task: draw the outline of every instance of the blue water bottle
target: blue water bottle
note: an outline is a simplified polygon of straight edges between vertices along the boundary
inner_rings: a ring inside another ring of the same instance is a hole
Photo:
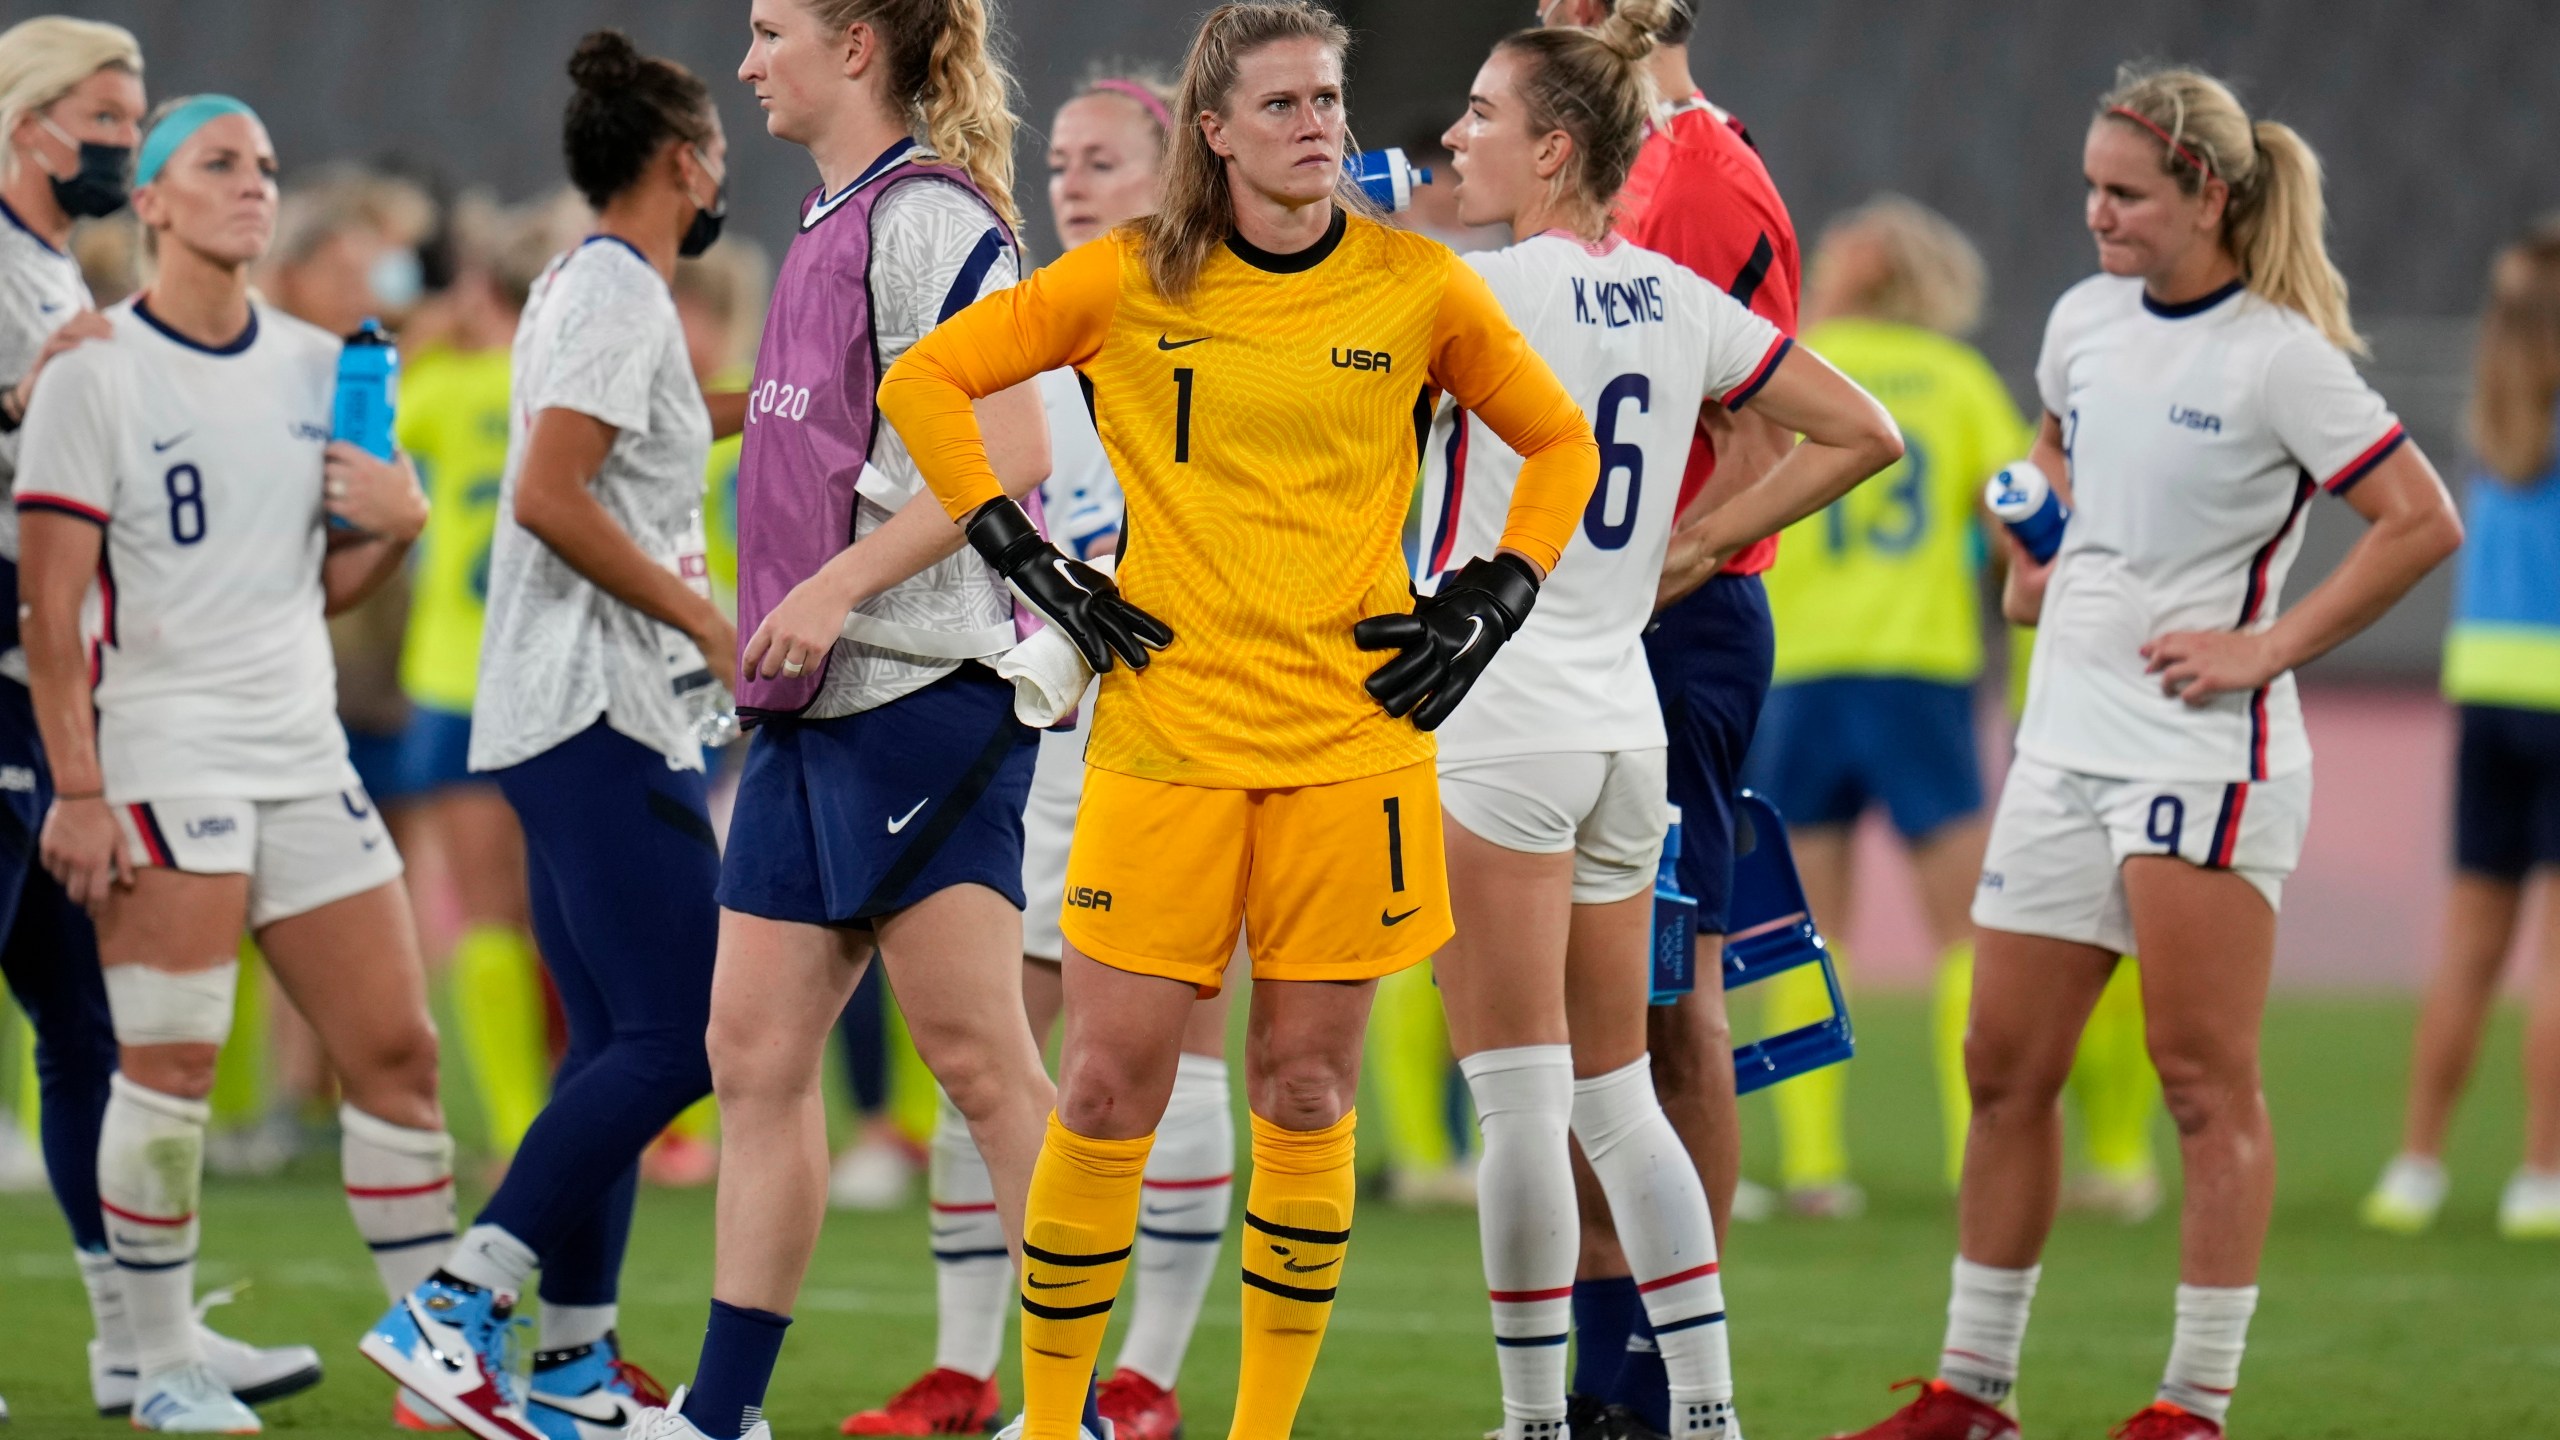
[[[1993,476],[1986,489],[1986,504],[2039,565],[2050,560],[2059,548],[2071,511],[2038,466],[2023,459]]]
[[[1695,955],[1699,902],[1680,891],[1676,866],[1681,847],[1681,820],[1678,808],[1673,806],[1654,891],[1652,1005],[1670,1004],[1695,988]]]
[[[1432,184],[1432,171],[1413,166],[1401,148],[1390,148],[1360,152],[1345,159],[1344,168],[1356,184],[1383,210],[1389,213],[1400,213],[1410,208],[1413,187]]]
[[[388,461],[394,453],[393,431],[398,389],[399,359],[396,344],[377,318],[368,317],[355,333],[345,337],[337,372],[331,438],[347,441]]]

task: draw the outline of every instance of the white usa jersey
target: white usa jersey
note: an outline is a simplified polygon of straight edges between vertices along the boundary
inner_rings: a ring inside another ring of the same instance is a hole
[[[1499,652],[1437,736],[1445,760],[1568,751],[1616,751],[1664,746],[1666,735],[1640,638],[1651,614],[1700,404],[1708,398],[1739,408],[1765,383],[1792,343],[1775,328],[1671,259],[1613,237],[1597,247],[1552,231],[1498,251],[1466,254],[1527,340],[1583,408],[1600,445],[1602,473],[1577,534],[1544,584],[1526,625]],[[1444,400],[1426,449],[1416,585],[1427,594],[1449,573],[1498,547],[1522,461],[1479,420]]]
[[[119,803],[190,797],[279,800],[327,793],[357,784],[336,713],[335,674],[324,618],[322,469],[340,341],[313,327],[255,303],[249,328],[234,343],[209,349],[168,331],[138,298],[107,310],[114,338],[73,348],[47,366],[25,426],[15,504],[90,520],[106,532],[99,571],[84,609],[107,798]]]
[[[2052,312],[2036,374],[2043,406],[2060,420],[2075,506],[2045,595],[2017,749],[2047,765],[2118,779],[2249,783],[2305,769],[2312,759],[2292,674],[2196,708],[2164,693],[2139,652],[2150,639],[2173,631],[2264,630],[2274,622],[2314,491],[2345,492],[2406,439],[2398,420],[2342,353],[2306,317],[2233,286],[2174,307],[2152,302],[2139,279],[2096,276],[2067,291]]]
[[[5,202],[0,202],[0,383],[12,383],[27,372],[53,332],[92,302],[76,259],[37,236]],[[19,552],[15,509],[0,503],[0,561],[7,561],[5,585],[0,585],[0,637],[0,675],[25,682],[24,656],[17,643],[15,565]],[[0,496],[12,489],[24,429],[0,436]]]

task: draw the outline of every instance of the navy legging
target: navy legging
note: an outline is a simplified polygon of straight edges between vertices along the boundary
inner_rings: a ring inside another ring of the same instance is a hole
[[[53,793],[25,686],[0,679],[0,937],[0,970],[35,1030],[42,1148],[53,1190],[78,1247],[95,1253],[106,1249],[97,1182],[97,1146],[118,1054],[91,921],[39,864],[36,838]]]
[[[705,1043],[717,930],[718,851],[702,772],[670,770],[662,755],[599,722],[576,736],[495,776],[525,832],[535,937],[566,1012],[570,1040],[549,1103],[530,1127],[501,1186],[477,1218],[507,1230],[534,1251],[542,1266],[541,1297],[558,1304],[595,1305],[614,1300],[637,1189],[638,1157],[671,1120],[712,1089]]]

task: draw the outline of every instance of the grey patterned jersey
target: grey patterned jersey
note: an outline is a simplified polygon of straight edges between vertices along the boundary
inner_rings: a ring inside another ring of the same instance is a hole
[[[32,232],[6,203],[0,203],[0,386],[14,385],[27,371],[54,330],[93,302],[76,261]],[[0,502],[14,489],[21,434],[0,434]],[[0,557],[14,565],[20,553],[18,518],[13,504],[0,503]],[[26,675],[23,651],[13,642],[0,649],[0,674],[24,683]],[[0,598],[14,612],[17,603],[13,579]]]
[[[1006,245],[972,290],[965,284],[973,254],[989,234],[1002,235],[986,204],[957,185],[928,177],[897,185],[874,210],[870,275],[873,325],[879,364],[883,372],[948,314],[1019,279],[1017,253]],[[976,553],[966,547],[860,606],[859,613],[901,625],[941,632],[983,631],[1011,623],[1011,595]],[[923,658],[847,639],[836,646],[824,685],[806,712],[810,718],[835,718],[867,710],[923,688],[966,662]],[[855,530],[858,542],[926,487],[895,427],[880,424],[860,488]]]
[[[685,637],[604,593],[514,519],[514,498],[535,416],[554,407],[594,417],[619,432],[590,488],[609,516],[646,552],[678,570],[687,552],[700,559],[700,513],[712,428],[672,297],[660,276],[633,248],[609,237],[594,237],[553,262],[533,287],[514,345],[509,450],[492,550],[481,668],[469,753],[473,771],[493,770],[524,761],[578,734],[601,716],[612,729],[664,754],[672,769],[702,769],[701,752],[669,679],[669,652],[680,649],[700,661]]]

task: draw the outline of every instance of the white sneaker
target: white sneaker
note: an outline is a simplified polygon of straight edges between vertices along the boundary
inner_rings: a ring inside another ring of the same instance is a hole
[[[913,1159],[895,1143],[867,1139],[848,1149],[835,1163],[830,1175],[829,1194],[831,1208],[859,1211],[884,1211],[898,1208],[907,1202],[919,1168]]]
[[[2373,1191],[2366,1197],[2361,1209],[2362,1222],[2370,1227],[2404,1235],[2418,1235],[2432,1226],[2446,1197],[2449,1181],[2445,1168],[2439,1160],[2403,1154],[2390,1161]]]
[[[678,1386],[664,1408],[654,1407],[643,1408],[629,1422],[622,1440],[710,1440],[680,1412],[689,1387]],[[738,1440],[773,1440],[772,1430],[766,1421],[760,1417]]]
[[[234,1298],[235,1290],[216,1291],[198,1302],[195,1326],[198,1349],[208,1367],[241,1403],[251,1406],[292,1395],[319,1383],[323,1366],[317,1350],[305,1345],[261,1347],[223,1335],[203,1323],[207,1311]],[[104,1341],[92,1340],[87,1347],[93,1398],[102,1417],[129,1414],[135,1403],[139,1377],[132,1356],[112,1353]]]
[[[1753,1223],[1769,1220],[1779,1212],[1781,1203],[1777,1193],[1769,1187],[1744,1179],[1739,1179],[1728,1217],[1734,1222]]]
[[[263,1429],[256,1415],[229,1392],[209,1366],[199,1362],[143,1378],[130,1418],[134,1429],[163,1433],[258,1434]]]
[[[2520,1240],[2560,1239],[2560,1173],[2540,1173],[2520,1169],[2510,1180],[2503,1193],[2499,1213],[2499,1230],[2506,1238]]]

